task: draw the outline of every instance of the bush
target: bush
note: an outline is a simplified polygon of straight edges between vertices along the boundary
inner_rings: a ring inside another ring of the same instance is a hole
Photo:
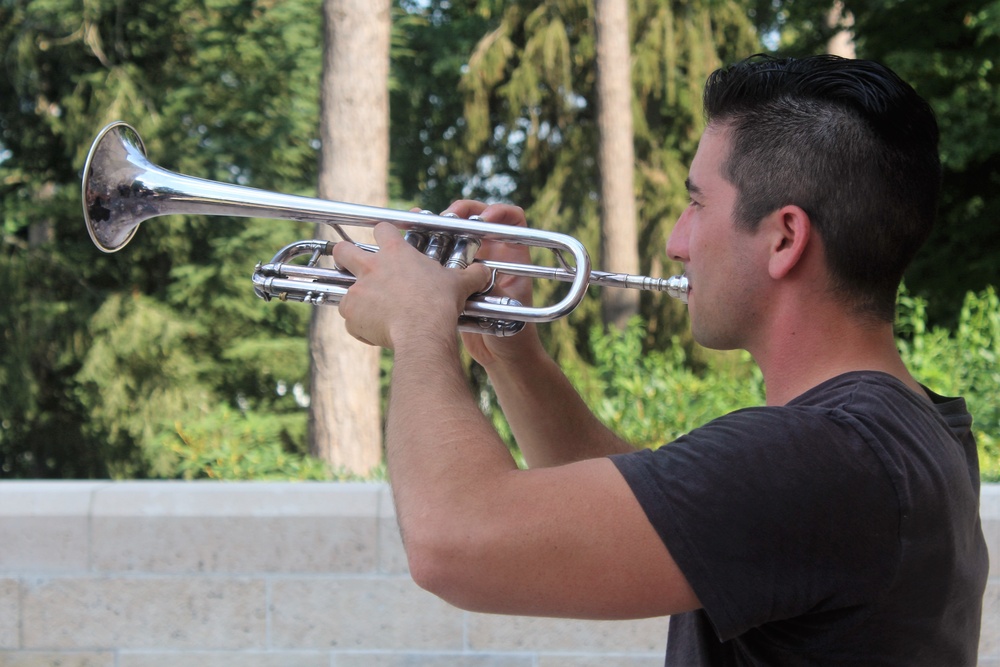
[[[136,443],[141,465],[151,476],[192,479],[350,479],[305,453],[304,412],[277,410],[273,404],[242,410],[210,400],[210,392],[199,383],[198,365],[184,344],[195,326],[166,316],[153,303],[134,297],[110,301],[95,318],[94,345],[80,373],[82,401],[90,408],[93,427],[103,429],[112,442]],[[623,332],[591,330],[589,341],[591,363],[563,362],[563,370],[602,421],[637,447],[653,448],[736,408],[764,403],[762,375],[746,352],[708,353],[695,364],[677,337],[667,349],[645,350],[646,328],[637,318]],[[973,415],[983,480],[1000,482],[1000,367],[1000,299],[991,287],[980,294],[967,294],[954,332],[927,325],[926,302],[904,291],[900,294],[897,341],[903,358],[917,379],[940,394],[965,396]],[[520,458],[508,427],[489,385],[484,383],[479,401],[516,456]],[[90,386],[100,378],[114,378],[98,391]],[[164,383],[168,378],[179,378],[182,391]],[[165,415],[182,415],[175,424],[165,424]],[[372,478],[385,478],[384,470],[373,473]],[[117,476],[129,476],[123,465]],[[128,326],[112,328],[119,320]]]
[[[977,294],[970,292],[965,297],[955,331],[951,332],[939,327],[928,328],[926,322],[927,302],[904,291],[899,300],[898,338],[901,354],[915,377],[937,393],[954,396],[964,396],[974,417],[973,429],[979,445],[981,476],[986,481],[1000,481],[1000,405],[997,398],[1000,393],[1000,300],[995,289],[991,287]]]
[[[324,480],[333,478],[332,473],[323,462],[297,450],[295,442],[302,442],[302,434],[297,432],[304,422],[295,415],[283,419],[279,416],[243,413],[224,406],[193,420],[175,424],[175,433],[165,439],[164,448],[173,456],[174,476],[187,479],[248,480]]]
[[[701,372],[694,370],[682,344],[675,336],[667,349],[644,351],[642,342],[646,336],[645,325],[635,318],[623,332],[605,332],[594,328],[589,340],[594,360],[592,367],[566,366],[564,370],[598,417],[614,431],[637,447],[656,447],[739,406],[761,404],[764,399],[763,381],[759,371],[746,352],[719,353],[708,356],[708,368]]]
[[[657,447],[712,419],[738,408],[765,402],[762,376],[747,352],[709,353],[705,369],[697,371],[677,338],[664,350],[644,350],[645,324],[635,319],[623,332],[594,329],[588,340],[593,363],[563,363],[563,368],[582,396],[607,426],[638,447]],[[953,333],[940,327],[927,327],[927,302],[904,291],[900,292],[897,341],[902,357],[917,380],[939,394],[965,397],[975,420],[973,429],[978,442],[982,477],[987,481],[1000,481],[1000,368],[1000,301],[994,288],[976,294],[970,292],[965,298],[958,323]],[[480,400],[509,446],[516,447],[493,395],[485,391]]]
[[[746,352],[714,353],[707,355],[707,370],[696,371],[679,339],[675,337],[668,348],[661,350],[645,350],[643,344],[647,336],[645,322],[635,317],[624,331],[604,331],[598,326],[590,332],[588,346],[593,363],[587,364],[577,358],[572,361],[560,361],[563,370],[586,402],[604,424],[637,447],[655,448],[698,426],[737,407],[762,403],[764,399],[763,382],[759,371]],[[491,389],[487,384],[480,397],[482,409],[492,417],[494,425],[515,453],[516,445]]]

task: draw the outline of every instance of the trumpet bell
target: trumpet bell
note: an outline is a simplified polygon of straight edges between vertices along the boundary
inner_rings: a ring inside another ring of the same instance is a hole
[[[100,250],[109,253],[115,252],[125,246],[132,238],[139,223],[156,214],[145,199],[152,193],[144,190],[142,177],[146,170],[146,151],[141,136],[130,126],[123,123],[113,123],[102,130],[93,143],[85,164],[82,183],[84,219],[91,239]]]

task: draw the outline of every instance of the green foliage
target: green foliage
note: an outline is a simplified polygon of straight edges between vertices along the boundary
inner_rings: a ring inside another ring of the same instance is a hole
[[[755,364],[746,353],[710,353],[697,365],[679,342],[661,349],[645,350],[645,324],[636,317],[624,331],[592,329],[589,341],[591,364],[576,360],[561,365],[583,398],[607,426],[638,447],[655,448],[719,416],[742,407],[763,404],[765,398],[763,380]],[[904,361],[918,380],[939,394],[965,397],[974,419],[973,431],[978,441],[982,476],[985,481],[1000,481],[1000,405],[995,398],[1000,394],[1000,297],[992,287],[978,294],[968,293],[964,299],[958,324],[954,330],[928,326],[926,301],[905,291],[900,294],[897,342]],[[510,446],[516,447],[492,394],[485,390],[481,396],[484,408]]]
[[[306,387],[308,308],[253,298],[248,277],[252,266],[292,240],[312,235],[308,224],[188,216],[145,222],[128,248],[114,256],[96,253],[80,221],[79,175],[91,138],[109,120],[121,118],[138,126],[154,162],[183,173],[278,191],[312,194],[317,168],[321,27],[320,0],[156,0],[129,4],[116,0],[5,0],[0,6],[0,251],[0,477],[337,477],[304,455],[305,408],[287,387]],[[394,20],[392,103],[393,197],[439,210],[459,195],[511,200],[526,207],[532,225],[573,233],[597,256],[597,190],[592,7],[589,0],[530,2],[523,0],[398,0]],[[1000,36],[998,0],[851,1],[862,56],[884,59],[931,100],[941,118],[945,166],[943,223],[908,279],[918,297],[903,296],[901,347],[918,376],[940,392],[965,394],[973,408],[987,476],[1000,476],[997,459],[996,298],[992,290],[943,310],[952,296],[996,282],[1000,175],[996,52]],[[631,1],[637,193],[644,273],[657,274],[669,227],[684,205],[683,179],[701,130],[700,90],[711,68],[760,49],[753,26],[794,54],[823,49],[828,0]],[[643,293],[644,328],[633,327],[619,337],[594,332],[598,299],[590,297],[572,318],[545,327],[546,342],[602,417],[640,446],[652,446],[737,405],[760,402],[760,382],[745,357],[707,354],[685,338],[682,309],[665,297]],[[482,378],[476,378],[486,406],[494,400]]]
[[[1000,299],[994,287],[990,287],[979,293],[967,293],[963,301],[955,330],[949,331],[939,326],[927,326],[927,302],[922,298],[905,292],[901,295],[898,322],[900,351],[911,372],[922,382],[933,390],[944,395],[964,396],[975,419],[973,428],[979,445],[981,473],[986,481],[1000,481],[1000,403],[996,400],[1000,393]]]
[[[325,464],[297,448],[304,438],[302,421],[298,419],[274,419],[268,416],[254,413],[241,413],[224,406],[199,417],[178,419],[173,436],[167,439],[164,448],[173,455],[172,475],[188,479],[244,480],[329,480],[334,476]]]
[[[56,470],[68,477],[91,477],[107,475],[105,443],[86,437],[80,430],[88,415],[71,387],[60,380],[74,374],[90,338],[86,335],[87,309],[60,296],[74,287],[76,269],[25,243],[24,249],[9,258],[0,254],[0,335],[0,477],[15,475],[45,476],[43,472]],[[48,274],[48,281],[38,279],[42,274]],[[83,293],[84,304],[90,295]]]
[[[170,416],[192,411],[209,400],[211,391],[201,380],[204,362],[192,353],[191,344],[201,333],[196,324],[179,318],[166,307],[147,297],[137,295],[111,295],[91,318],[88,332],[92,341],[76,376],[76,396],[91,418],[84,426],[85,431],[102,437],[107,442],[111,476],[130,477],[147,472],[154,476],[171,476],[172,462],[162,448],[156,446],[160,434],[168,427]]]
[[[852,16],[858,57],[885,62],[927,99],[936,112],[941,131],[943,186],[938,224],[932,236],[907,273],[906,282],[913,291],[928,298],[930,321],[952,328],[958,318],[961,301],[953,296],[996,284],[1000,259],[1000,195],[1000,125],[996,120],[1000,115],[1000,3],[996,0],[844,0],[844,12]],[[790,56],[824,52],[828,38],[841,26],[831,26],[826,19],[832,3],[827,0],[784,0],[779,3],[761,3],[755,15],[761,30],[779,38],[779,51]]]
[[[165,445],[179,419],[197,419],[226,407],[265,416],[291,437],[303,437],[306,412],[290,395],[279,395],[275,388],[306,383],[308,307],[264,303],[253,296],[249,278],[252,266],[292,240],[312,235],[309,225],[214,218],[158,218],[143,224],[129,248],[109,257],[96,252],[85,231],[80,212],[79,173],[92,138],[107,121],[120,118],[137,125],[153,161],[181,173],[279,191],[308,193],[316,179],[321,28],[319,0],[268,0],[158,1],[127,5],[112,1],[17,0],[0,4],[0,62],[9,76],[0,78],[0,285],[9,296],[0,307],[0,378],[6,381],[0,406],[0,475],[33,477],[174,476],[176,456]]]
[[[643,344],[646,337],[645,324],[636,317],[623,332],[591,329],[590,342],[594,365],[571,365],[564,368],[571,380],[600,419],[614,431],[638,447],[656,447],[738,407],[762,404],[764,399],[763,383],[759,371],[746,354],[715,354],[709,357],[708,367],[700,371],[694,370],[685,348],[677,338],[664,349],[646,350]]]
[[[391,65],[390,101],[392,153],[390,197],[397,200],[415,201],[424,209],[441,211],[461,196],[467,175],[453,157],[453,145],[467,123],[463,115],[464,99],[459,88],[462,71],[475,44],[489,28],[487,2],[463,3],[459,6],[447,0],[400,0],[393,16],[393,47]]]
[[[647,324],[637,317],[622,331],[595,326],[590,331],[587,354],[562,360],[559,364],[583,399],[599,419],[612,430],[638,448],[655,448],[713,419],[740,407],[764,404],[763,381],[759,370],[746,353],[701,352],[698,359],[693,359],[687,347],[676,336],[670,345],[657,349],[648,349]],[[483,389],[481,395],[482,406],[509,447],[516,452],[516,444],[491,390]]]
[[[908,3],[866,2],[859,7],[857,31],[862,55],[884,61],[928,99],[937,114],[941,130],[941,151],[944,170],[942,201],[937,229],[907,275],[907,284],[916,293],[929,297],[929,318],[952,328],[959,314],[960,300],[953,296],[996,284],[1000,262],[1000,229],[995,222],[1000,216],[1000,197],[996,195],[1000,179],[1000,99],[1000,3],[995,0],[922,0]],[[899,34],[911,35],[900,41]]]
[[[492,15],[494,27],[476,44],[460,83],[465,95],[465,127],[452,157],[471,175],[465,193],[481,198],[510,200],[525,208],[530,225],[568,233],[580,239],[594,257],[599,256],[597,144],[594,19],[591,1],[565,0],[558,2],[508,2]],[[640,271],[649,274],[662,273],[663,248],[674,221],[686,204],[684,178],[703,126],[699,97],[706,77],[719,63],[760,50],[753,27],[739,2],[673,2],[669,0],[635,0],[629,4],[633,50],[632,82],[636,154],[635,168],[640,240]],[[586,354],[586,333],[600,318],[597,298],[585,301],[571,320],[546,329],[547,343],[557,356]],[[665,345],[680,330],[681,309],[669,299],[642,298],[642,313],[649,323],[648,336]],[[536,298],[547,302],[555,286],[542,284]]]

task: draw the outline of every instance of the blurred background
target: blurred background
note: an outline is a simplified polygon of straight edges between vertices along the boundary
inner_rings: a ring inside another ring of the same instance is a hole
[[[1000,479],[1000,302],[1000,1],[974,0],[455,0],[145,0],[0,0],[0,478],[381,479],[380,413],[392,358],[340,337],[307,305],[261,301],[251,292],[251,268],[294,240],[318,234],[308,223],[176,215],[144,223],[127,249],[107,256],[93,246],[82,220],[79,180],[91,141],[104,124],[120,118],[139,129],[152,162],[185,174],[282,192],[405,209],[416,206],[440,212],[457,197],[512,202],[525,208],[530,225],[569,233],[587,244],[596,268],[661,276],[678,271],[664,260],[665,239],[686,203],[684,178],[703,126],[699,97],[706,76],[720,65],[760,52],[792,56],[827,52],[885,62],[930,101],[941,123],[944,188],[938,228],[908,274],[899,307],[898,344],[917,378],[939,393],[966,396],[975,415],[984,479]],[[594,288],[573,316],[543,327],[543,340],[602,419],[640,447],[654,447],[722,412],[763,400],[760,377],[744,353],[710,353],[691,342],[682,305],[646,291],[622,302]],[[485,376],[468,361],[469,383],[516,453]]]

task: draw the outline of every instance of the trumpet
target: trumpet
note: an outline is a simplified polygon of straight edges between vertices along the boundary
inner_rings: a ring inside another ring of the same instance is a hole
[[[151,218],[177,214],[263,218],[320,223],[333,227],[341,238],[374,253],[378,247],[353,241],[343,227],[373,227],[382,222],[390,222],[402,232],[409,243],[448,267],[465,267],[472,261],[485,264],[495,275],[504,274],[560,281],[570,285],[561,299],[550,305],[526,306],[510,298],[488,294],[492,287],[468,299],[458,324],[460,330],[499,336],[515,335],[528,322],[551,322],[569,314],[580,304],[589,285],[661,291],[686,303],[688,284],[684,275],[661,278],[592,270],[589,255],[582,243],[568,234],[490,223],[474,217],[469,220],[426,212],[409,212],[273,192],[174,173],[148,161],[141,135],[129,124],[117,120],[100,130],[90,149],[82,176],[83,213],[89,235],[101,252],[114,253],[129,243],[141,223]],[[331,255],[334,242],[322,240],[301,240],[283,247],[269,262],[256,265],[252,278],[253,290],[261,298],[321,305],[336,305],[356,279],[348,271],[318,266],[320,258]],[[552,266],[474,259],[483,241],[495,241],[549,249],[553,257]],[[308,256],[304,264],[292,261]]]

